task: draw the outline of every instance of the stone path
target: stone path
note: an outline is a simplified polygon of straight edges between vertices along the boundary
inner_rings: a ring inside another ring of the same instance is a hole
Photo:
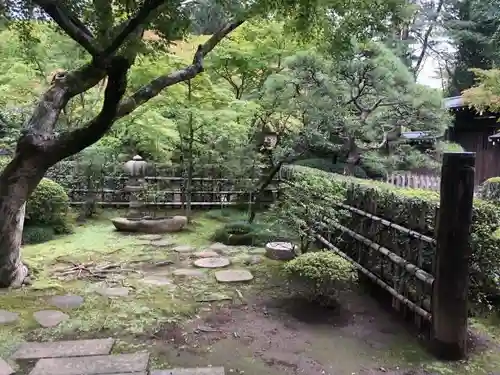
[[[112,375],[225,375],[224,367],[186,368],[164,369],[149,369],[150,358],[148,353],[144,352],[125,354],[111,354],[115,340],[111,338],[105,339],[81,340],[37,343],[39,342],[29,342],[22,344],[12,356],[12,360],[24,365],[35,362],[28,375]],[[10,364],[0,358],[0,375],[10,375],[14,374]]]
[[[20,346],[8,362],[0,358],[0,375],[13,375],[14,362],[34,364],[28,375],[98,375],[102,374],[131,375],[225,375],[223,367],[213,367],[190,369],[149,370],[149,353],[121,354],[111,354],[115,339],[108,339],[50,342],[43,343],[29,342]],[[259,263],[266,250],[250,248],[243,250],[217,243],[198,249],[185,245],[176,244],[170,240],[158,235],[147,235],[139,238],[152,246],[176,253],[185,261],[172,270],[168,270],[169,275],[149,273],[140,281],[151,286],[175,288],[175,277],[200,278],[213,278],[220,283],[246,282],[254,278],[249,270],[228,268],[233,264],[251,265]],[[53,327],[70,318],[71,310],[79,308],[86,302],[82,296],[68,294],[48,297],[48,304],[59,310],[44,310],[34,312],[33,317],[42,327]],[[131,292],[128,288],[118,287],[97,287],[94,292],[106,298],[127,298]],[[18,313],[0,309],[0,325],[16,324],[20,318]],[[197,298],[197,302],[210,302],[231,299],[231,297],[215,292]]]

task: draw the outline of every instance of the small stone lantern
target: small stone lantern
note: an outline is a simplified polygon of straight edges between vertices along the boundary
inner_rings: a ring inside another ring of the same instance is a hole
[[[141,156],[137,155],[124,164],[124,170],[129,176],[128,180],[124,189],[125,192],[130,192],[129,205],[129,211],[127,217],[129,219],[140,219],[144,217],[142,210],[144,204],[141,198],[141,193],[145,190],[146,186],[145,177],[147,169],[147,162],[143,160]]]

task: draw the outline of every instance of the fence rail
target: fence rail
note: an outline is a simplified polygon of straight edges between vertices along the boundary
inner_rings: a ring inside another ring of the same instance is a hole
[[[424,189],[426,190],[439,191],[441,183],[441,177],[433,175],[423,175],[403,172],[401,173],[397,172],[387,176],[386,182],[393,185],[397,187],[406,188]]]
[[[141,198],[144,205],[151,208],[158,207],[182,207],[190,197],[191,207],[211,207],[232,206],[244,203],[253,204],[254,193],[253,188],[257,184],[257,179],[246,178],[235,180],[224,178],[197,177],[191,179],[191,188],[187,191],[187,178],[176,176],[145,176],[146,185]],[[81,206],[91,201],[95,204],[102,207],[124,207],[129,205],[131,194],[126,188],[128,178],[123,176],[107,176],[103,175],[96,178],[90,179],[80,175],[73,175],[68,180],[68,176],[56,174],[51,174],[51,178],[65,187],[69,197],[71,205]],[[261,200],[263,204],[274,202],[277,197],[279,180],[274,180],[264,191],[264,196]]]

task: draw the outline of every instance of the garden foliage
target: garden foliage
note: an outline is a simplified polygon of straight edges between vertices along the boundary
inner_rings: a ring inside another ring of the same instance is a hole
[[[348,288],[352,282],[356,280],[356,274],[351,263],[338,255],[330,251],[318,251],[303,254],[283,265],[283,274],[291,284],[293,292],[304,298],[317,302],[329,304],[335,301],[338,292]]]
[[[487,180],[481,185],[480,190],[480,194],[481,198],[488,201],[492,201],[492,203],[500,203],[500,177],[492,177]]]
[[[64,188],[58,183],[47,178],[43,178],[27,202],[25,216],[23,239],[24,243],[38,243],[47,241],[53,238],[55,234],[67,234],[72,232],[72,218],[70,212],[70,203],[69,198]],[[6,157],[0,157],[0,171],[10,162],[10,158]]]
[[[434,237],[439,201],[439,195],[435,192],[416,189],[400,189],[384,183],[341,176],[305,167],[287,167],[288,182],[284,182],[284,191],[274,208],[280,218],[289,225],[293,225],[307,235],[307,226],[319,232],[324,231],[325,218],[331,219],[384,246],[432,274],[435,245],[412,239],[406,234],[376,223],[369,225],[370,219],[365,219],[340,208],[335,204],[343,203],[374,214],[387,220],[430,237]],[[500,273],[500,239],[493,235],[500,226],[500,212],[496,206],[483,200],[474,200],[471,241],[472,253],[470,272],[470,298],[477,302],[487,302],[490,298],[499,296],[498,280]],[[344,233],[331,228],[332,242],[356,259],[359,254],[377,254],[364,261],[379,273],[381,267],[388,271],[391,264],[373,251],[368,252],[366,247]],[[422,257],[418,261],[417,254],[420,250]]]

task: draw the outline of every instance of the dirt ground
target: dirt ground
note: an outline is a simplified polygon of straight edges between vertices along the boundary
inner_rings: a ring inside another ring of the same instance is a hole
[[[182,326],[165,325],[155,333],[152,342],[153,352],[173,366],[214,365],[224,365],[229,373],[240,374],[279,375],[382,375],[422,375],[431,373],[414,368],[399,368],[392,352],[402,346],[419,346],[415,333],[408,332],[403,323],[385,310],[372,298],[359,291],[350,291],[341,298],[341,307],[337,309],[322,308],[303,301],[291,299],[255,298],[243,305],[228,304],[221,306],[203,309],[197,318]]]

